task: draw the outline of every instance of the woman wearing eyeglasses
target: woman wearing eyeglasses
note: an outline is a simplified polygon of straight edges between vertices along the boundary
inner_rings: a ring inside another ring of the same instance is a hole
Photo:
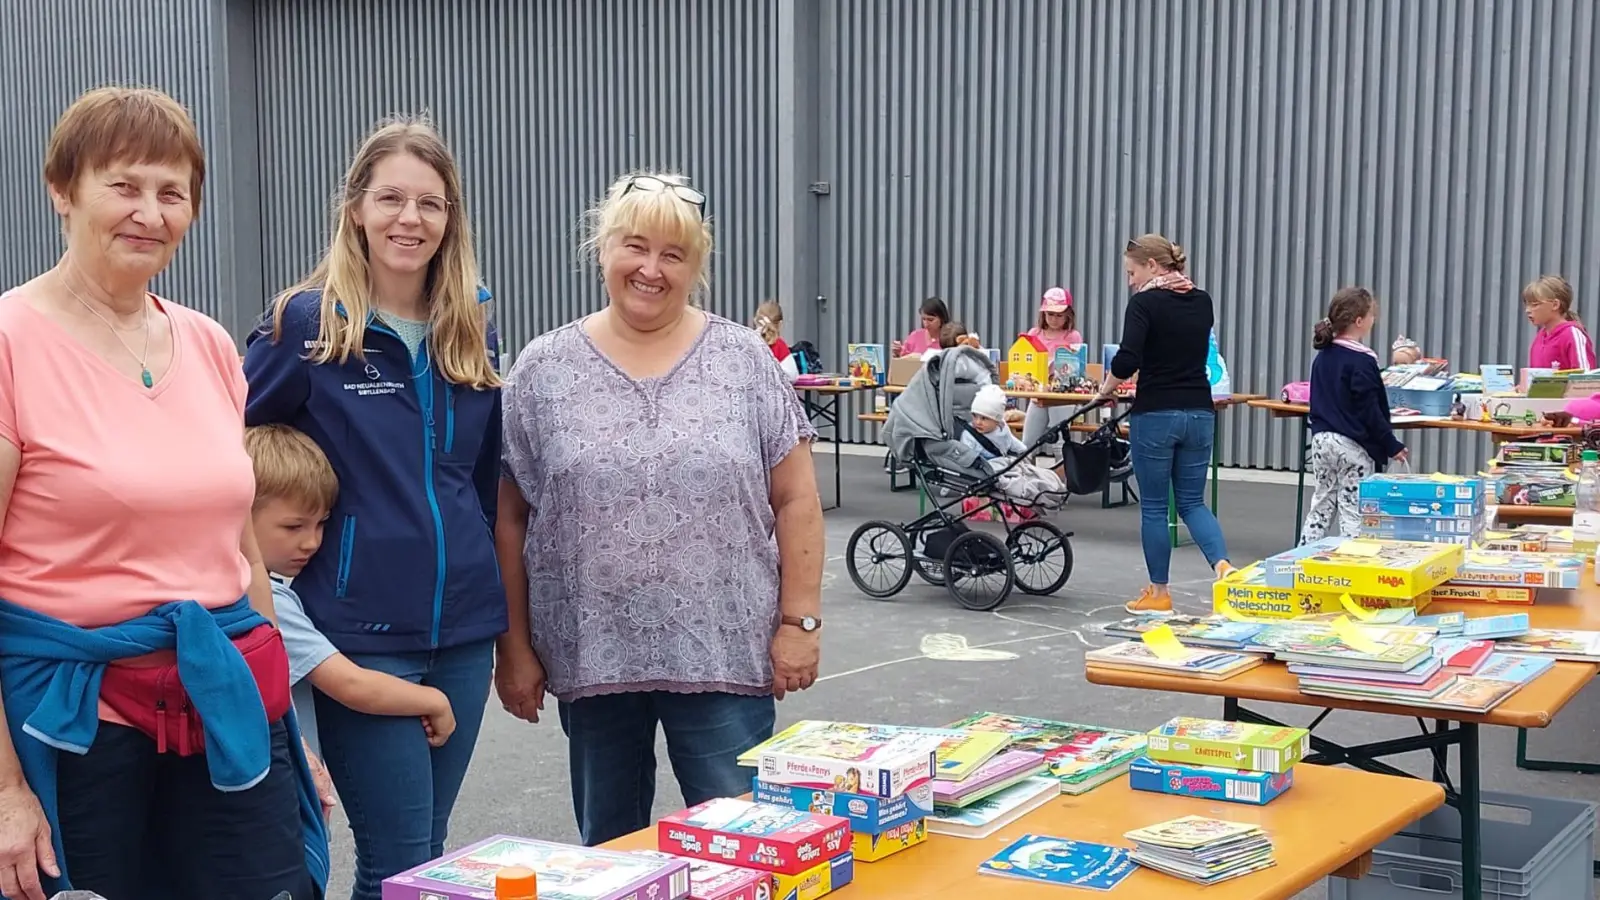
[[[605,309],[537,338],[516,359],[505,394],[504,475],[496,533],[511,625],[498,646],[496,684],[502,704],[518,717],[537,722],[546,689],[557,697],[560,722],[568,737],[573,797],[582,840],[591,846],[648,826],[654,798],[657,724],[687,804],[748,792],[753,771],[737,764],[739,755],[773,734],[776,698],[810,687],[818,674],[823,523],[808,444],[815,434],[789,380],[758,333],[697,308],[690,297],[706,284],[712,234],[703,216],[706,198],[680,178],[646,173],[620,178],[589,216],[587,247],[598,263],[608,301]]]
[[[320,548],[293,582],[315,627],[356,664],[435,688],[450,698],[458,728],[442,747],[432,749],[419,719],[359,714],[318,693],[316,715],[323,754],[351,826],[357,855],[354,900],[379,900],[382,879],[442,854],[450,814],[477,739],[491,675],[494,639],[507,629],[506,609],[492,539],[500,454],[500,405],[496,337],[487,320],[456,164],[440,137],[425,122],[397,121],[380,127],[362,144],[347,172],[325,257],[308,278],[279,296],[246,350],[247,424],[286,423],[315,439],[335,468],[341,487]]]

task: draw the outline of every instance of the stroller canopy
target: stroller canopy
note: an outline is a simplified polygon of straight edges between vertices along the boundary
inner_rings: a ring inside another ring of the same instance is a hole
[[[983,477],[990,473],[976,451],[960,440],[961,426],[957,420],[971,422],[971,404],[979,388],[996,382],[997,368],[985,353],[971,347],[959,346],[943,350],[926,361],[891,406],[882,434],[892,454],[902,461],[912,461],[919,446],[928,463],[940,469]]]

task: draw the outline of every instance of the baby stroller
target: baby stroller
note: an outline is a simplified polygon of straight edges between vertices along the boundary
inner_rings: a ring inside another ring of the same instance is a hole
[[[982,611],[999,607],[1015,587],[1028,594],[1049,595],[1060,589],[1072,574],[1073,558],[1069,534],[1037,517],[1017,525],[996,514],[1005,525],[1005,538],[969,528],[966,521],[985,511],[999,512],[1000,503],[1032,510],[1058,509],[1073,490],[1053,477],[1041,479],[1030,461],[1042,446],[1060,439],[1075,420],[1104,404],[1089,403],[1049,429],[1018,458],[985,460],[961,435],[972,432],[981,445],[987,441],[971,429],[971,404],[979,388],[995,382],[996,368],[985,354],[970,347],[948,348],[925,363],[893,405],[882,432],[893,456],[912,468],[936,508],[910,523],[870,521],[855,529],[846,547],[846,567],[856,587],[870,597],[885,599],[901,592],[914,574],[931,584],[943,586],[962,607]],[[973,497],[986,502],[976,505],[963,503]]]

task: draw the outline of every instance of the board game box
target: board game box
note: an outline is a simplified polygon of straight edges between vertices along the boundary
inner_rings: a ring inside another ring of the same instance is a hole
[[[926,819],[919,819],[903,824],[889,831],[877,834],[858,833],[853,836],[851,844],[851,852],[856,862],[874,862],[924,842],[927,836]]]
[[[1156,762],[1201,765],[1212,765],[1278,774],[1288,771],[1310,751],[1309,732],[1303,728],[1262,725],[1187,717],[1176,717],[1149,732],[1146,757]]]
[[[757,802],[837,816],[848,820],[854,834],[879,834],[933,813],[933,783],[929,782],[914,788],[898,797],[888,798],[766,783],[758,778],[753,779],[752,798]]]
[[[1461,502],[1373,499],[1360,499],[1358,503],[1358,511],[1362,516],[1415,517],[1442,518],[1469,518],[1483,513],[1483,505],[1479,502]]]
[[[782,744],[761,751],[758,764],[759,778],[768,783],[893,798],[932,780],[937,772],[937,753],[945,738],[933,733],[901,732],[887,735],[851,732],[825,728],[798,733]]]
[[[1583,579],[1585,559],[1580,554],[1524,553],[1493,551],[1474,551],[1467,554],[1453,581],[1458,584],[1479,584],[1495,586],[1571,589],[1579,587]]]
[[[1164,793],[1201,799],[1263,805],[1274,799],[1293,785],[1293,769],[1277,774],[1249,770],[1159,762],[1143,757],[1134,762],[1129,770],[1129,787],[1135,790]]]
[[[774,900],[816,900],[848,885],[853,881],[854,861],[852,852],[847,851],[829,860],[819,864],[797,875],[776,874]]]
[[[1342,598],[1344,592],[1267,586],[1263,564],[1257,563],[1235,571],[1213,582],[1213,610],[1218,613],[1249,619],[1293,619],[1303,616],[1343,611]],[[1431,600],[1427,594],[1414,598],[1383,597],[1366,594],[1352,594],[1352,600],[1363,608],[1372,610],[1413,607],[1420,610]]]
[[[1484,482],[1480,479],[1441,474],[1397,473],[1393,474],[1376,474],[1363,479],[1359,487],[1359,500],[1392,500],[1482,502],[1484,495]]]
[[[1367,515],[1362,517],[1360,525],[1361,536],[1405,541],[1424,540],[1434,537],[1469,537],[1481,533],[1483,526],[1482,516],[1460,517],[1406,517],[1382,515]]]
[[[734,798],[718,798],[662,818],[658,823],[658,849],[673,854],[785,874],[800,874],[848,850],[852,835],[847,819]]]
[[[1464,549],[1461,545],[1394,541],[1350,539],[1334,550],[1311,555],[1301,560],[1297,578],[1298,586],[1306,590],[1350,593],[1401,599],[1411,599],[1454,577],[1464,557]]]
[[[1326,537],[1321,539],[1285,550],[1268,557],[1259,563],[1260,573],[1257,579],[1259,584],[1270,587],[1288,589],[1293,588],[1299,561],[1307,556],[1336,549],[1343,541],[1343,537]]]
[[[494,900],[495,875],[504,867],[521,866],[537,872],[540,900],[684,900],[690,896],[690,865],[687,860],[652,858],[636,854],[552,843],[498,834],[382,881],[382,900]]]
[[[1535,603],[1535,588],[1518,586],[1494,585],[1459,584],[1455,582],[1447,582],[1433,588],[1429,595],[1432,599],[1450,602],[1474,602],[1525,605]]]
[[[701,859],[688,859],[690,870],[690,891],[688,900],[771,900],[774,884],[772,873],[752,869],[737,867]],[[682,858],[658,851],[633,851],[638,855],[669,860],[678,860]]]

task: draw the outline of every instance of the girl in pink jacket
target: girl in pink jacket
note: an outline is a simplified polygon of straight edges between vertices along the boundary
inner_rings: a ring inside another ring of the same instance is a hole
[[[1586,370],[1597,368],[1594,343],[1573,311],[1573,292],[1569,283],[1560,276],[1546,275],[1528,284],[1522,291],[1522,300],[1528,320],[1538,329],[1530,348],[1529,363],[1530,368],[1542,368]]]

